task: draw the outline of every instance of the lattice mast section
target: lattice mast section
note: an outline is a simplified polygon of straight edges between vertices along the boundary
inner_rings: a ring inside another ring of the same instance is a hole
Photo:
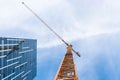
[[[72,52],[72,45],[70,45],[67,47],[67,51],[60,66],[58,71],[56,75],[54,80],[78,80],[78,76],[77,73],[74,62]]]

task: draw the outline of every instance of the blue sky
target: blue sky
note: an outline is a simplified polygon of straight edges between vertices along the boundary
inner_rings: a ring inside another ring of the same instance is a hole
[[[63,38],[68,42],[72,44],[73,44],[74,48],[80,52],[82,57],[78,58],[75,54],[74,58],[76,66],[80,80],[120,80],[120,67],[119,63],[120,59],[120,53],[119,55],[120,49],[119,50],[120,44],[120,11],[120,1],[118,0],[64,0],[50,0],[52,1],[46,0],[9,0],[11,1],[5,0],[0,0],[0,11],[1,9],[0,18],[0,36],[3,37],[9,37],[30,38],[37,39],[38,41],[38,46],[37,44],[38,49],[37,64],[37,75],[35,79],[36,80],[53,80],[63,57],[65,54],[66,50],[66,46],[53,34],[41,23],[20,3],[23,1],[27,3],[31,8],[57,32]]]

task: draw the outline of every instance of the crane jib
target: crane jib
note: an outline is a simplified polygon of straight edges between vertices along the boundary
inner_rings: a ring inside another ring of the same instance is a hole
[[[63,42],[66,46],[69,46],[69,44],[58,35],[48,24],[37,15],[34,11],[23,2],[22,3],[34,16],[41,22],[52,32]],[[74,53],[76,53],[80,58],[80,54],[73,49],[72,49]]]

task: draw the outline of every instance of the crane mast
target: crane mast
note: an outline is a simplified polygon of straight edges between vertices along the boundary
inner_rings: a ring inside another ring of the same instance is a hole
[[[67,48],[66,54],[65,55],[60,66],[56,75],[54,79],[55,80],[78,80],[78,76],[77,72],[73,58],[72,49],[72,45],[69,45]]]

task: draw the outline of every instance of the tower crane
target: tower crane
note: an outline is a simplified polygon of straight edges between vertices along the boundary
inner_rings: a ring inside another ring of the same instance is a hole
[[[80,56],[79,52],[78,52],[72,48],[72,45],[67,43],[63,38],[62,40],[62,36],[61,38],[57,33],[57,32],[54,31],[46,22],[33,11],[26,3],[22,2],[22,3],[35,17],[41,22],[53,33],[67,46],[67,50],[65,55],[59,68],[54,80],[78,80],[78,78],[77,71],[76,71],[74,62],[72,52],[73,51],[79,58]]]

